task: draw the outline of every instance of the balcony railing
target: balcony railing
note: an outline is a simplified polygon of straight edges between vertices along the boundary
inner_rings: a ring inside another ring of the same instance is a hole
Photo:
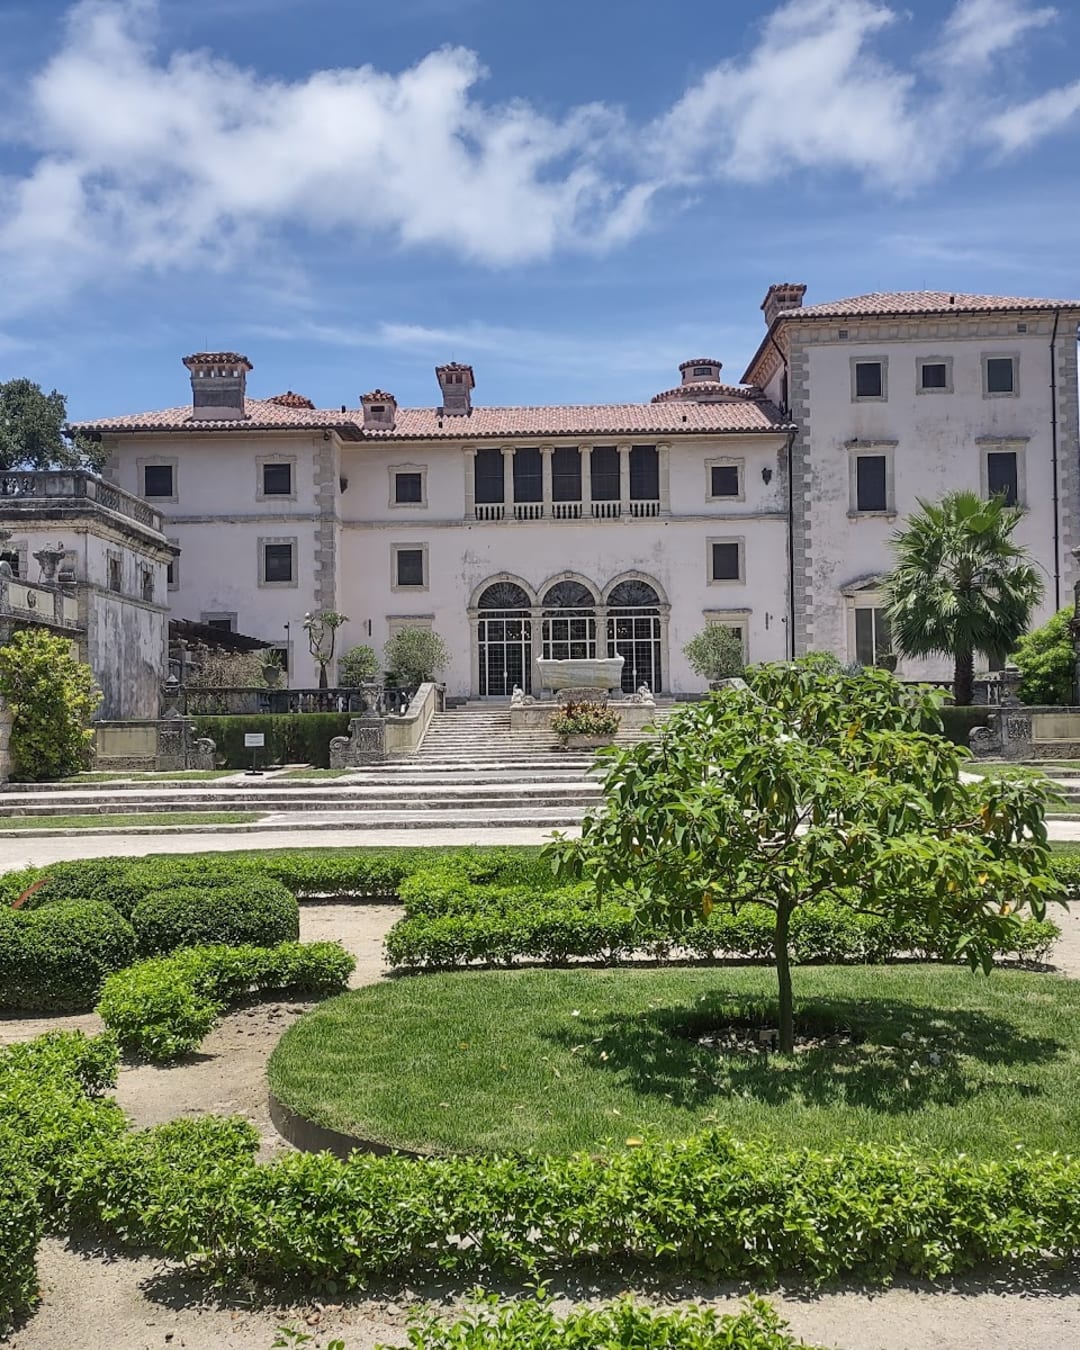
[[[591,502],[592,513],[593,519],[609,519],[618,518],[621,514],[621,502],[612,500],[604,500]]]
[[[404,716],[416,691],[416,687],[393,688],[373,685],[362,688],[340,688],[318,689],[240,687],[210,688],[166,684],[162,689],[162,709],[166,712],[173,709],[186,716],[249,715],[331,713],[360,715],[370,711],[380,716]]]
[[[582,502],[552,502],[552,518],[557,519],[580,519],[582,514]]]
[[[539,502],[530,502],[526,503],[515,503],[513,508],[515,520],[538,520],[543,518],[543,504]]]
[[[506,509],[502,503],[493,504],[483,503],[476,503],[474,509],[474,513],[476,521],[500,521],[504,519]]]
[[[162,515],[143,500],[82,470],[7,471],[0,475],[0,501],[26,500],[49,503],[74,500],[92,501],[103,508],[126,517],[159,532],[162,528]]]
[[[636,519],[657,518],[663,513],[660,499],[632,499],[626,501],[616,500],[595,500],[584,503],[580,501],[502,503],[475,503],[471,518],[478,522],[503,521],[509,519],[520,521],[530,521],[546,519],[563,520],[577,520],[590,517],[595,520],[620,519],[624,514]]]
[[[660,513],[660,500],[630,500],[630,513],[632,517],[639,518],[658,517]]]

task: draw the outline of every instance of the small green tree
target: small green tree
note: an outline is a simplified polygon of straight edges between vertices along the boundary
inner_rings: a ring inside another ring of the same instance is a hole
[[[1021,511],[1006,506],[1001,496],[983,502],[974,492],[960,491],[947,494],[937,505],[919,499],[920,509],[892,539],[897,563],[882,584],[893,647],[898,655],[919,658],[940,655],[954,660],[954,701],[965,706],[972,703],[975,654],[1002,659],[1023,635],[1043,591],[1042,582],[1025,549],[1013,542],[1012,535],[1021,518]]]
[[[89,666],[72,656],[70,641],[35,627],[15,632],[8,643],[0,647],[0,693],[14,715],[10,741],[16,776],[27,781],[53,780],[69,776],[86,768],[94,738],[88,724],[101,699]]]
[[[409,686],[431,681],[437,672],[445,668],[449,661],[449,652],[443,640],[430,629],[406,628],[398,632],[386,642],[383,649],[384,663],[387,670],[395,673]]]
[[[871,669],[857,676],[820,674],[791,664],[756,668],[750,689],[726,689],[677,713],[664,724],[659,738],[609,755],[602,811],[586,817],[580,841],[558,840],[548,848],[556,871],[591,878],[600,893],[618,890],[648,918],[678,928],[709,915],[715,905],[765,904],[775,915],[773,949],[778,985],[780,1050],[789,1054],[795,1045],[789,936],[793,911],[826,899],[865,913],[920,919],[935,929],[941,948],[989,971],[995,944],[1004,942],[1023,906],[1041,918],[1047,901],[1061,898],[1050,872],[1043,789],[1031,780],[991,779],[962,783],[958,772],[967,752],[923,728],[940,726],[936,691],[906,688],[886,672]]]
[[[684,646],[683,651],[693,672],[710,682],[741,675],[744,668],[742,641],[738,634],[722,623],[710,623]]]
[[[374,649],[367,645],[358,645],[343,654],[338,663],[338,684],[342,687],[354,688],[374,678],[379,669],[378,657]]]
[[[1022,700],[1028,704],[1071,704],[1073,697],[1075,654],[1069,626],[1073,616],[1071,609],[1062,609],[1041,627],[1021,638],[1013,654],[1013,659],[1023,677],[1019,692]]]
[[[334,656],[337,630],[349,621],[347,615],[334,611],[321,611],[304,615],[303,627],[308,636],[309,649],[319,667],[319,688],[328,688],[327,669]]]
[[[97,471],[108,457],[105,448],[84,435],[66,430],[66,401],[64,395],[55,390],[47,394],[29,379],[17,378],[0,383],[0,470],[14,469],[85,468]]]

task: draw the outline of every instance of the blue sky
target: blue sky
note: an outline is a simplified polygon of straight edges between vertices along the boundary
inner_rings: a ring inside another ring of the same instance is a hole
[[[716,355],[734,381],[762,335],[759,303],[771,281],[806,281],[810,303],[873,290],[929,288],[1070,298],[1080,294],[1080,4],[1008,0],[765,0],[678,6],[653,0],[163,0],[0,0],[0,379],[22,374],[67,393],[73,418],[184,403],[188,389],[180,358],[194,349],[241,349],[255,365],[248,392],[265,396],[291,388],[331,407],[380,385],[406,404],[433,404],[436,360],[472,361],[481,403],[641,400],[675,382],[680,359]]]

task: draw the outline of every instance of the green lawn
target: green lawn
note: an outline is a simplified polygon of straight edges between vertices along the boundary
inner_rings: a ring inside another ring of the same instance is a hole
[[[1080,1114],[1074,1109],[1080,1056],[1080,981],[1002,970],[989,977],[931,965],[881,968],[799,968],[795,973],[797,1008],[827,1024],[852,1027],[863,1042],[806,1049],[787,1061],[755,1053],[721,1054],[677,1033],[677,1027],[710,1023],[749,1011],[771,997],[775,979],[770,969],[514,971],[401,978],[337,997],[305,1016],[285,1034],[269,1062],[270,1085],[281,1100],[325,1125],[398,1146],[450,1150],[540,1149],[559,1153],[647,1135],[681,1136],[716,1122],[740,1137],[768,1135],[781,1144],[831,1146],[863,1139],[1000,1157],[1019,1140],[1034,1148],[1080,1150]]]
[[[262,818],[263,812],[175,812],[38,816],[0,817],[0,830],[67,829],[108,828],[117,830],[142,826],[180,826],[248,823]]]
[[[962,771],[984,777],[1003,777],[1026,778],[1041,780],[1045,780],[1047,776],[1043,769],[1030,766],[1011,764],[1003,762],[988,762],[967,761],[962,766]]]
[[[290,779],[329,779],[343,777],[355,771],[348,769],[334,769],[305,768],[287,771],[279,777]]]

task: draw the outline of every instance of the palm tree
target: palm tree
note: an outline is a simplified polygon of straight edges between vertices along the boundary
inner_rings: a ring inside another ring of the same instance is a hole
[[[975,653],[1002,660],[1026,630],[1034,607],[1042,597],[1043,585],[1025,550],[1010,538],[1022,515],[1019,510],[1007,507],[1001,495],[985,501],[971,491],[950,492],[937,505],[919,499],[919,510],[891,540],[897,562],[882,584],[893,644],[900,654],[907,657],[950,656],[954,662],[954,698],[959,706],[972,702]]]

